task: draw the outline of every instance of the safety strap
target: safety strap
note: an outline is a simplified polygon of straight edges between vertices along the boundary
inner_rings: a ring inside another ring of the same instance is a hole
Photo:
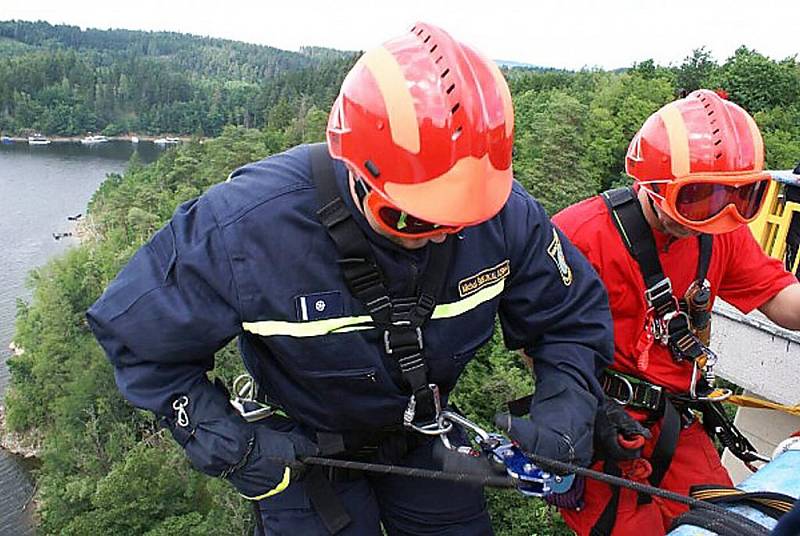
[[[713,503],[744,503],[775,519],[779,519],[783,515],[792,509],[796,501],[794,497],[781,493],[765,491],[761,492],[747,492],[734,487],[707,485],[695,485],[690,488],[689,495],[694,498]]]
[[[649,460],[652,467],[652,471],[648,478],[651,485],[655,487],[659,486],[670,466],[676,449],[681,429],[681,419],[679,414],[672,402],[668,398],[664,398],[664,414],[661,425],[659,436]]]
[[[345,509],[340,498],[336,493],[321,466],[315,466],[308,471],[303,480],[306,492],[313,507],[329,534],[335,535],[351,523],[351,518]]]
[[[338,261],[349,290],[364,306],[376,325],[384,329],[383,338],[385,353],[397,361],[404,381],[412,396],[405,418],[407,424],[429,424],[437,418],[440,410],[438,388],[428,383],[428,367],[425,360],[422,326],[431,316],[444,283],[455,243],[449,237],[441,244],[432,244],[428,265],[419,282],[417,296],[391,298],[383,275],[368,240],[352,216],[341,196],[337,186],[331,157],[325,143],[310,145],[312,172],[321,208],[316,212],[332,239],[341,257]]]
[[[590,536],[611,536],[616,521],[619,504],[620,489],[617,485],[611,488],[611,494],[605,508],[590,531]],[[603,467],[603,472],[609,475],[620,477],[622,473],[620,468],[616,462],[609,460],[605,460]]]
[[[614,223],[627,249],[639,266],[646,288],[646,298],[658,316],[663,316],[674,310],[674,302],[670,280],[664,275],[654,238],[650,226],[647,222],[635,192],[630,186],[607,191],[601,194],[608,208]],[[706,279],[712,253],[713,239],[712,235],[702,234],[698,236],[699,246],[699,256],[695,279],[701,282]]]
[[[764,527],[758,527],[744,523],[742,523],[742,518],[732,517],[731,512],[723,513],[701,509],[694,509],[682,514],[674,520],[669,529],[670,533],[682,525],[689,525],[705,529],[718,536],[769,536],[770,532]]]
[[[630,188],[619,188],[602,193],[602,197],[607,206],[613,221],[627,249],[639,266],[645,285],[645,300],[656,318],[666,323],[666,333],[657,334],[668,346],[676,358],[692,361],[704,358],[705,354],[704,347],[692,332],[688,314],[681,314],[678,305],[678,301],[674,295],[670,279],[664,275],[652,231],[645,217],[636,193]],[[705,281],[712,253],[713,239],[711,235],[703,234],[698,236],[699,250],[696,279],[701,285]],[[646,367],[646,359],[642,359],[642,370]]]
[[[707,401],[692,402],[696,408],[702,412],[704,428],[711,437],[716,436],[724,446],[747,466],[753,470],[752,463],[756,461],[769,461],[765,457],[761,456],[747,437],[743,435],[728,416],[721,402]]]

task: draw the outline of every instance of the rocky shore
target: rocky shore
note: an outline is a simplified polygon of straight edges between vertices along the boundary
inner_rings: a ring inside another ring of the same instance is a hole
[[[12,454],[20,457],[26,459],[38,458],[41,452],[42,446],[42,438],[35,431],[22,433],[14,432],[7,429],[6,422],[6,411],[4,405],[0,404],[0,448]],[[12,342],[9,346],[10,350],[16,355],[22,354],[25,350],[18,347]]]
[[[6,426],[5,417],[5,407],[0,405],[0,448],[10,453],[25,459],[38,458],[41,452],[41,438],[34,434],[20,433],[9,431]]]

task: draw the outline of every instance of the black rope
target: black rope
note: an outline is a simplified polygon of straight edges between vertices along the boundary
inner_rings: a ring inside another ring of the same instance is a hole
[[[419,478],[442,480],[459,483],[470,484],[499,488],[515,488],[514,480],[510,477],[497,475],[487,475],[483,476],[469,473],[461,473],[383,464],[378,464],[320,457],[311,456],[300,459],[303,464],[318,465],[383,474],[388,474]]]
[[[526,455],[542,468],[560,474],[573,474],[606,483],[612,486],[624,487],[635,491],[725,516],[742,530],[741,536],[768,536],[769,532],[765,527],[742,515],[712,503],[597,471],[533,454]],[[506,476],[482,476],[466,473],[458,473],[384,464],[377,464],[320,457],[310,456],[299,460],[304,464],[325,466],[364,471],[381,474],[390,474],[418,478],[423,478],[500,488],[515,488],[514,479]]]
[[[749,518],[710,502],[701,500],[666,490],[597,471],[533,454],[525,454],[542,468],[561,474],[573,474],[589,478],[615,486],[622,487],[689,506],[693,508],[702,509],[726,516],[741,525],[743,529],[750,529],[753,534],[769,535],[769,530]],[[747,532],[743,534],[751,534]]]

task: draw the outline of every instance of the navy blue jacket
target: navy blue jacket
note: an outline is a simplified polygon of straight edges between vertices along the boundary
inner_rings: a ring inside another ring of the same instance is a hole
[[[398,368],[384,353],[380,331],[371,327],[364,308],[349,292],[336,261],[339,255],[315,213],[319,205],[311,177],[308,146],[301,146],[238,169],[227,182],[212,187],[206,194],[179,207],[170,222],[142,247],[88,312],[89,323],[115,368],[116,381],[123,395],[135,405],[163,416],[173,416],[172,402],[185,393],[214,389],[206,377],[216,351],[238,335],[245,366],[261,387],[294,419],[312,429],[332,431],[364,430],[400,424],[409,396],[402,391]],[[433,318],[423,328],[430,378],[447,394],[476,350],[490,339],[498,312],[507,347],[525,350],[534,360],[538,383],[563,374],[600,398],[597,373],[609,364],[613,355],[612,325],[604,288],[592,268],[564,236],[552,226],[545,212],[516,182],[501,213],[481,225],[464,229],[456,242],[449,276]],[[394,295],[414,295],[416,278],[425,270],[429,250],[406,251],[372,231],[348,195],[346,170],[338,161],[335,166],[341,193],[369,239]],[[216,395],[210,405],[226,403]]]

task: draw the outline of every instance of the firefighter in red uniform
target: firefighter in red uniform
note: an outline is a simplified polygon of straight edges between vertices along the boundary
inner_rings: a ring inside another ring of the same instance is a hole
[[[684,494],[695,484],[732,485],[712,441],[692,410],[701,407],[706,425],[719,416],[710,411],[731,392],[713,386],[713,365],[717,357],[708,348],[711,306],[717,295],[745,313],[757,309],[783,328],[800,329],[800,283],[776,260],[764,255],[746,225],[756,217],[763,202],[770,178],[763,170],[763,141],[756,123],[743,109],[708,90],[699,90],[660,109],[649,118],[631,142],[626,159],[626,171],[635,181],[634,187],[606,192],[563,210],[553,220],[590,261],[608,288],[615,332],[615,361],[602,380],[608,395],[624,404],[629,413],[653,432],[641,450],[630,449],[649,464],[598,458],[594,467]],[[673,518],[685,510],[684,506],[587,480],[582,509],[561,511],[567,522],[579,535],[654,535],[666,533]]]

